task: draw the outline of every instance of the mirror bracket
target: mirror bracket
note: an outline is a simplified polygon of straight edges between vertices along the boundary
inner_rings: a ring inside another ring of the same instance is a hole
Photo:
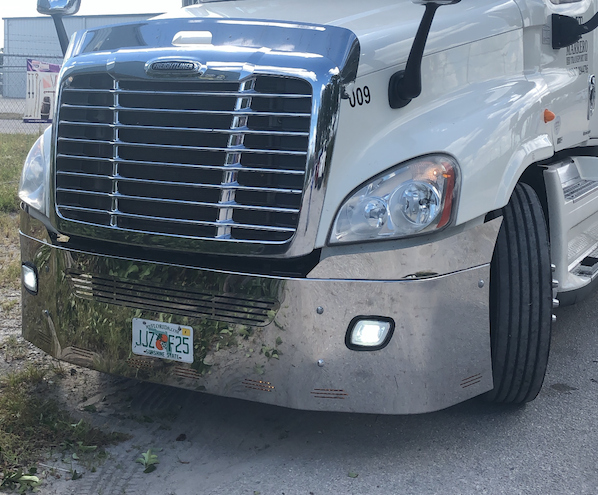
[[[78,12],[80,5],[80,0],[37,0],[37,11],[42,14],[50,15],[53,19],[55,25],[63,55],[65,55],[69,44],[69,38],[62,20],[63,16],[73,15]]]
[[[402,108],[407,105],[421,94],[422,87],[421,74],[421,68],[424,50],[431,27],[436,11],[440,6],[453,4],[461,2],[459,0],[412,0],[416,3],[425,5],[425,10],[412,46],[410,52],[405,69],[397,72],[390,77],[388,92],[389,103],[392,109]]]

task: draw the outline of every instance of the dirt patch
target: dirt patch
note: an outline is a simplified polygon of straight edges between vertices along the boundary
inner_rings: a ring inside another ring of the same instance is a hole
[[[4,408],[0,430],[0,444],[5,446],[2,456],[0,484],[5,483],[0,490],[23,489],[24,485],[18,482],[19,467],[26,476],[29,470],[42,481],[37,493],[70,493],[69,483],[77,483],[88,473],[97,472],[110,456],[103,449],[103,444],[128,437],[117,434],[113,424],[92,413],[103,408],[93,406],[93,397],[98,397],[98,402],[117,389],[124,389],[137,382],[128,380],[126,384],[113,377],[57,361],[25,340],[21,336],[21,310],[18,272],[12,273],[10,261],[19,260],[18,247],[12,234],[0,241],[3,248],[0,262],[4,261],[0,267],[0,372],[0,405]],[[33,436],[24,431],[32,423],[37,425]],[[38,409],[39,416],[26,422],[25,415],[34,413]],[[44,421],[50,416],[63,424],[53,423],[48,426]],[[61,440],[54,445],[48,444],[48,436]],[[52,436],[54,429],[66,428]],[[81,493],[77,487],[73,485],[73,493]],[[15,481],[7,480],[11,472]]]

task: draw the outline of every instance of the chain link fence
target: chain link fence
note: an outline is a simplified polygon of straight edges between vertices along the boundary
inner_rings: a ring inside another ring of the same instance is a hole
[[[28,120],[45,120],[48,115],[48,104],[53,108],[51,88],[43,84],[38,85],[37,81],[42,79],[42,72],[47,72],[47,67],[39,68],[40,73],[39,77],[27,78],[27,58],[44,63],[42,65],[62,64],[62,53],[53,20],[49,16],[39,17],[4,18],[0,20],[4,22],[4,54],[0,49],[0,134],[13,133],[40,133],[49,124],[31,123],[23,122],[24,116],[29,115]],[[107,25],[143,21],[158,14],[137,14],[85,16],[71,16],[64,19],[65,28],[68,34]],[[34,113],[31,109],[37,109]]]
[[[25,123],[23,120],[26,110],[27,84],[27,59],[48,59],[37,55],[0,53],[0,134],[40,134],[50,124],[32,123]],[[49,62],[56,62],[52,58]]]

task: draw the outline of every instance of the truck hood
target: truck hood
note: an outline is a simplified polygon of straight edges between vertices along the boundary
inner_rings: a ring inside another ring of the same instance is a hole
[[[185,8],[157,18],[216,18],[282,21],[337,26],[351,30],[358,37],[361,47],[361,54],[358,75],[363,75],[406,62],[416,32],[424,11],[423,7],[408,0],[374,0],[369,2],[349,0],[303,0],[299,2],[292,0],[240,0],[232,1],[211,2]],[[513,0],[464,0],[458,4],[441,7],[437,12],[427,44],[426,55],[523,27],[521,12]]]

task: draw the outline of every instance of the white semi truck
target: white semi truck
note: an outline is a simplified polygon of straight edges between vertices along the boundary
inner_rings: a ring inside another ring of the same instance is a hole
[[[67,38],[60,17],[77,12],[79,0],[38,0],[38,10],[54,16],[66,55],[58,83],[55,122],[38,140],[27,157],[20,186],[24,337],[57,358],[106,372],[212,393],[302,409],[400,414],[438,410],[479,395],[496,402],[525,403],[541,390],[549,353],[553,306],[577,301],[589,291],[598,273],[598,115],[595,111],[596,92],[598,0],[259,0],[209,1],[147,21],[90,29]]]

